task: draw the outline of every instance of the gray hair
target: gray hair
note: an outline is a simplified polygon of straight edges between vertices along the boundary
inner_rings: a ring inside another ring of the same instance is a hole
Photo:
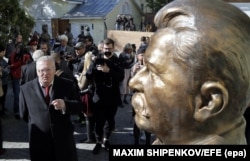
[[[38,69],[39,63],[42,62],[47,61],[51,61],[53,65],[53,68],[55,68],[55,61],[53,57],[51,56],[44,55],[46,56],[42,56],[37,60],[36,64],[36,68]]]
[[[59,36],[60,41],[63,40],[68,41],[68,37],[64,34]]]
[[[36,50],[32,55],[33,60],[36,61],[41,57],[45,55],[43,51],[41,50]]]

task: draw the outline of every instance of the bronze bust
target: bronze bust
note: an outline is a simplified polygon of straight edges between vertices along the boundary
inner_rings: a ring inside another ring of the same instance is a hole
[[[144,56],[145,66],[129,81],[129,86],[137,92],[133,95],[132,104],[136,112],[135,121],[139,128],[155,134],[157,139],[152,144],[246,144],[245,133],[244,134],[246,122],[243,115],[250,101],[250,18],[239,9],[225,2],[218,0],[175,0],[162,8],[156,15],[154,20],[157,30],[154,34]]]

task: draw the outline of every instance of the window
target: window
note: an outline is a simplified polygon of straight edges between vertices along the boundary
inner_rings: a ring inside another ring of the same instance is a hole
[[[46,9],[47,8],[43,7],[41,9],[41,17],[45,17],[46,15]]]

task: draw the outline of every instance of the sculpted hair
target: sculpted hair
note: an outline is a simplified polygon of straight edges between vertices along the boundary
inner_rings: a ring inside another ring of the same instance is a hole
[[[250,99],[250,43],[250,21],[249,17],[236,7],[222,1],[218,0],[175,0],[161,9],[156,15],[154,21],[158,29],[152,40],[157,38],[160,35],[168,33],[171,38],[165,38],[166,50],[166,54],[171,53],[176,58],[177,62],[182,64],[187,67],[188,71],[192,76],[193,85],[199,90],[202,83],[206,81],[217,81],[222,83],[228,89],[229,95],[229,103],[231,110],[231,115],[233,114],[238,115],[244,113]]]

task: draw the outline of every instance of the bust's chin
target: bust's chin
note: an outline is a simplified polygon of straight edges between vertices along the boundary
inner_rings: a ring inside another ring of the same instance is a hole
[[[149,121],[146,117],[142,116],[143,115],[136,114],[135,117],[135,122],[138,127],[143,130],[150,132],[152,132],[152,128],[154,127],[151,127],[151,125]]]

